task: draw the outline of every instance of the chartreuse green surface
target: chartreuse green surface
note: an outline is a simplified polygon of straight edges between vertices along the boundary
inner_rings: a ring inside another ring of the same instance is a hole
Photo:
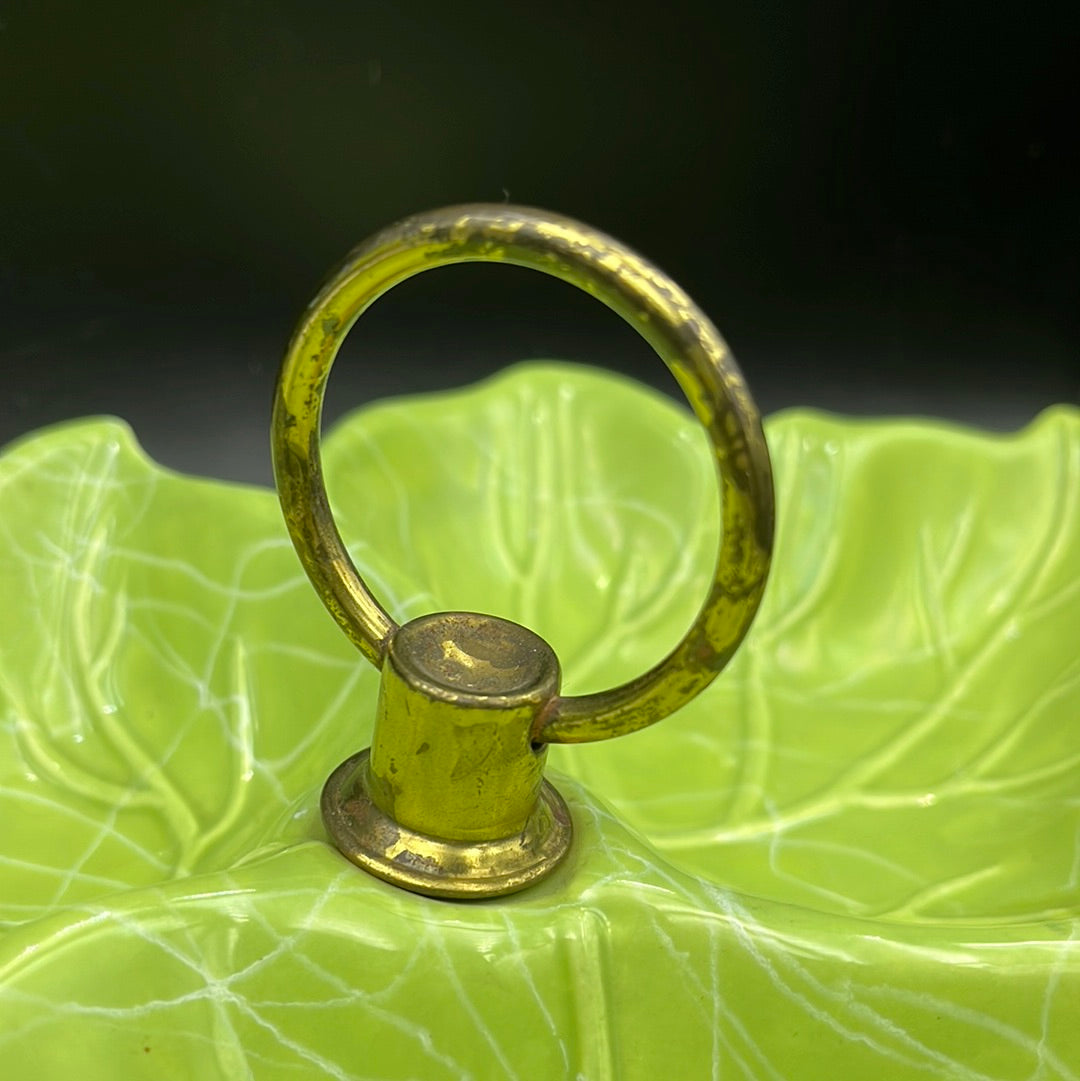
[[[352,867],[325,843],[316,804],[326,773],[367,741],[378,677],[334,627],[301,574],[272,493],[175,476],[147,461],[121,423],[94,420],[45,432],[9,449],[0,460],[0,1046],[4,1077],[41,1079],[549,1079],[1080,1079],[1080,416],[1059,408],[1014,437],[989,437],[922,422],[853,422],[793,412],[767,426],[778,482],[780,532],[772,581],[756,625],[730,669],[688,709],[651,730],[613,743],[552,750],[552,774],[571,804],[578,836],[569,862],[541,887],[504,901],[452,905],[399,892]],[[370,583],[399,619],[442,607],[491,611],[530,625],[557,648],[571,693],[597,689],[636,674],[676,641],[705,591],[716,526],[714,483],[696,423],[672,405],[610,376],[549,365],[519,369],[466,393],[383,404],[352,417],[329,438],[324,460],[341,527]]]

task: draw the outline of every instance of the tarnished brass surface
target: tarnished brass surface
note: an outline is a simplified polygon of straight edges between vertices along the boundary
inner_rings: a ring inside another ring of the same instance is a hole
[[[563,799],[549,782],[543,782],[534,808],[522,832],[502,839],[479,842],[445,840],[411,830],[392,819],[373,802],[368,785],[368,749],[343,762],[330,776],[322,793],[322,812],[328,831],[341,852],[351,861],[380,878],[411,891],[437,897],[465,900],[507,895],[534,884],[555,870],[568,851],[572,830],[569,812]]]
[[[499,839],[521,831],[534,807],[542,779],[546,747],[532,748],[531,732],[541,712],[559,692],[559,665],[554,653],[542,639],[519,625],[495,617],[464,613],[446,613],[421,617],[401,627],[392,637],[385,660],[372,742],[369,785],[373,801],[392,818],[411,829],[448,839],[475,841]]]
[[[581,742],[625,734],[664,718],[698,693],[723,669],[747,630],[761,598],[770,562],[774,521],[771,470],[760,419],[738,367],[713,324],[675,283],[644,259],[596,229],[544,211],[501,204],[476,204],[444,209],[402,220],[358,246],[310,305],[288,348],[275,398],[273,428],[275,474],[286,520],[304,566],[331,613],[368,659],[379,666],[394,623],[357,574],[329,512],[319,459],[318,428],[326,382],[340,344],[364,309],[393,286],[425,269],[471,261],[499,261],[533,268],[575,284],[604,302],[639,331],[673,372],[713,445],[722,493],[722,530],[715,577],[698,617],[683,641],[651,670],[617,689],[559,700],[539,723],[535,737],[546,742]]]
[[[679,287],[655,267],[611,238],[578,222],[530,208],[478,204],[449,208],[402,220],[357,247],[310,305],[287,350],[273,408],[274,469],[286,522],[307,573],[333,617],[369,660],[384,671],[372,756],[350,774],[350,783],[331,779],[324,796],[324,816],[339,846],[353,860],[409,888],[444,894],[418,885],[400,869],[412,859],[458,861],[458,849],[496,845],[503,854],[513,830],[538,830],[543,755],[533,745],[606,739],[648,726],[678,709],[714,680],[741,642],[760,603],[770,562],[774,522],[771,469],[760,420],[738,368],[714,326]],[[319,423],[326,384],[336,352],[357,318],[384,292],[423,269],[471,261],[499,261],[538,269],[582,288],[629,321],[669,366],[711,439],[722,497],[722,529],[714,578],[699,614],[683,640],[651,670],[618,688],[584,696],[559,697],[557,661],[545,643],[529,656],[523,627],[506,633],[506,621],[460,613],[430,618],[452,621],[471,644],[465,649],[450,633],[445,655],[424,639],[437,624],[399,628],[356,572],[330,513],[319,460]],[[532,674],[521,684],[508,672],[517,665]],[[553,858],[543,839],[525,847]],[[477,869],[487,864],[475,853],[465,862]],[[389,822],[400,832],[385,849]],[[372,833],[360,841],[360,814]],[[558,815],[543,819],[557,833]]]
[[[383,878],[435,896],[488,896],[516,891],[549,874],[566,853],[572,834],[569,816],[557,792],[542,780],[546,745],[532,746],[531,734],[540,713],[558,695],[560,674],[556,656],[544,640],[522,626],[496,617],[470,613],[443,613],[421,617],[397,629],[388,640],[371,750],[348,760],[330,777],[323,795],[324,820],[337,846],[350,859]]]

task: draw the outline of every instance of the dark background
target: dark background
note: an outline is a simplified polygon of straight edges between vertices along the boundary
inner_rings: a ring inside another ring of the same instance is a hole
[[[103,411],[126,417],[153,456],[178,469],[268,482],[267,424],[274,373],[294,322],[328,270],[360,237],[415,210],[461,201],[513,199],[579,217],[629,242],[673,275],[714,318],[738,356],[764,412],[799,403],[856,413],[927,413],[1005,429],[1025,423],[1044,405],[1080,398],[1080,4],[888,3],[884,2],[659,4],[363,2],[72,3],[0,4],[0,442],[62,418]],[[358,325],[334,371],[327,417],[383,394],[466,383],[519,358],[559,357],[609,365],[670,388],[664,369],[615,317],[563,284],[507,267],[468,266],[419,277],[388,296]]]

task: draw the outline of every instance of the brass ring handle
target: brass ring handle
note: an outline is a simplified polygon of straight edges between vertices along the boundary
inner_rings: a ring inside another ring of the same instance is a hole
[[[381,669],[388,642],[398,626],[369,590],[351,560],[330,512],[320,463],[319,426],[326,381],[340,345],[359,316],[387,290],[425,269],[472,261],[495,261],[533,268],[582,288],[619,314],[638,331],[670,368],[712,443],[722,495],[722,529],[713,582],[701,610],[683,640],[650,671],[614,689],[582,696],[553,698],[532,733],[537,741],[567,743],[606,739],[645,727],[672,713],[704,689],[726,665],[748,629],[762,596],[770,561],[775,519],[770,461],[758,413],[739,370],[714,325],[670,278],[619,242],[581,223],[540,210],[501,204],[470,204],[405,218],[356,247],[310,305],[289,344],[276,391],[272,423],[273,460],[277,486],[287,525],[306,572],[333,617],[370,662]]]

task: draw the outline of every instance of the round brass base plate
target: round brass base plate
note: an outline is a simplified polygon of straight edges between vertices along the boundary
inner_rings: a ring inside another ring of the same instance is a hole
[[[333,843],[348,859],[383,880],[413,892],[441,898],[476,899],[506,895],[530,886],[550,874],[566,855],[572,836],[572,825],[568,809],[560,794],[545,780],[537,804],[522,833],[491,841],[461,841],[440,839],[408,829],[392,819],[372,802],[367,785],[369,749],[348,758],[330,775],[322,792],[322,815]]]

